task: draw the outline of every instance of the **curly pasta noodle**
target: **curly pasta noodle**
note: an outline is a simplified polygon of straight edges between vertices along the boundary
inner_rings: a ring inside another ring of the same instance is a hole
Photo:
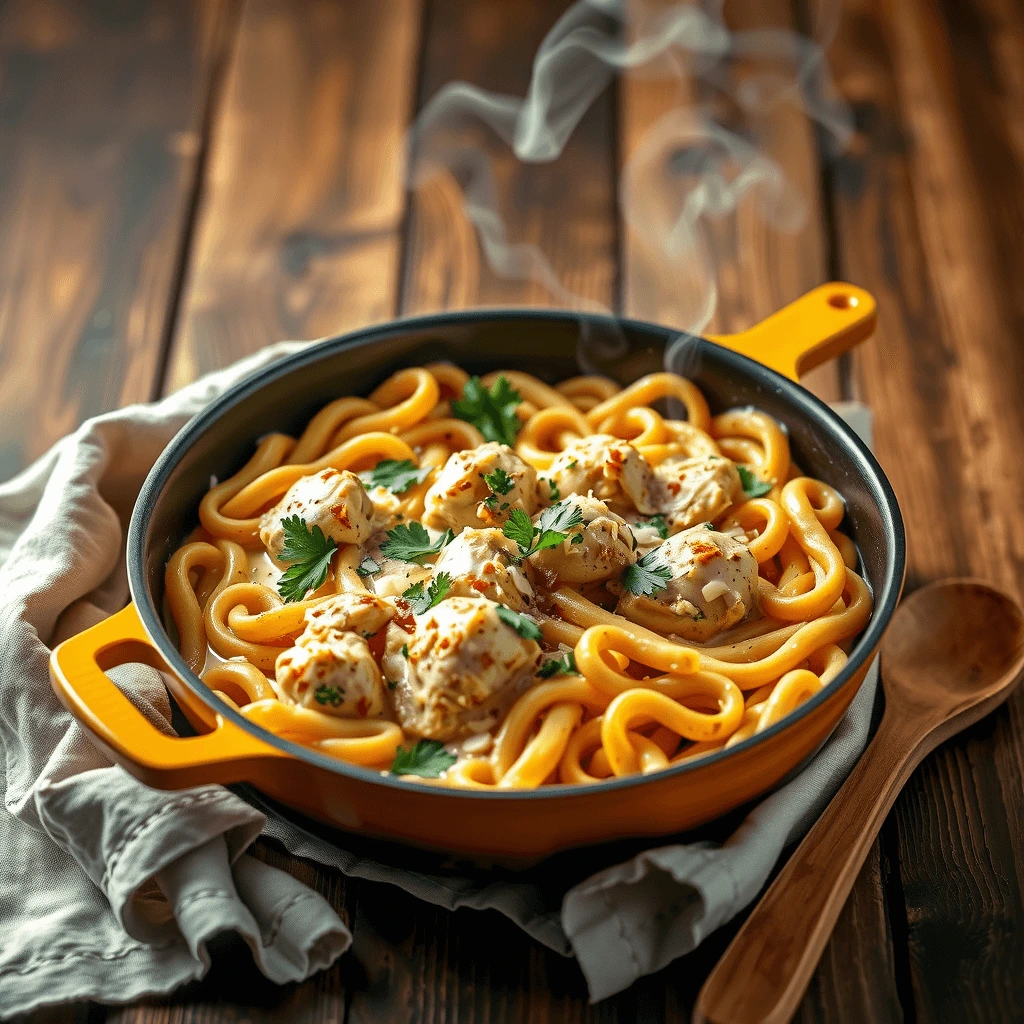
[[[558,674],[519,687],[490,732],[453,745],[458,758],[428,784],[499,791],[557,784],[596,785],[609,778],[659,771],[735,745],[775,725],[833,681],[847,663],[846,650],[871,617],[871,595],[857,571],[858,549],[840,528],[846,512],[841,495],[825,483],[806,477],[791,459],[786,429],[759,409],[733,409],[713,417],[698,387],[673,373],[653,373],[624,387],[601,376],[580,376],[551,385],[518,370],[483,375],[479,386],[491,389],[501,376],[518,394],[515,452],[533,471],[546,472],[568,445],[597,433],[629,442],[652,472],[667,459],[733,460],[766,485],[756,498],[740,494],[707,525],[746,546],[756,565],[756,611],[701,642],[682,640],[674,631],[675,615],[624,604],[631,619],[612,611],[618,591],[606,579],[572,587],[532,574],[541,597],[533,613],[549,657],[560,658]],[[391,459],[424,470],[390,499],[391,523],[415,523],[425,514],[425,499],[453,454],[486,444],[482,427],[453,415],[470,376],[458,366],[438,363],[396,371],[366,397],[339,397],[315,414],[297,439],[275,432],[261,439],[248,463],[227,479],[213,484],[199,506],[200,524],[166,562],[165,603],[185,662],[213,692],[257,726],[351,764],[384,771],[415,742],[386,692],[383,712],[366,717],[295,702],[274,674],[280,654],[293,649],[307,627],[306,612],[337,594],[361,595],[372,604],[380,547],[337,544],[316,581],[299,600],[287,600],[274,588],[282,569],[262,548],[260,520],[297,481],[326,469],[359,472]],[[361,634],[378,664],[384,647],[384,631]],[[686,419],[667,419],[662,400],[683,406]],[[432,578],[430,564],[420,559],[415,579]]]

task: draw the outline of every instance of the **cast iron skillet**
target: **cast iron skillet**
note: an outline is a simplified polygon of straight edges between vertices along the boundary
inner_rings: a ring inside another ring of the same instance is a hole
[[[518,310],[443,314],[394,322],[312,345],[248,377],[216,400],[178,433],[153,467],[138,497],[127,539],[127,566],[133,605],[54,650],[52,671],[56,692],[108,753],[146,783],[168,789],[208,782],[248,781],[277,800],[337,827],[470,856],[533,859],[566,847],[632,835],[664,834],[701,824],[769,789],[806,760],[828,736],[858,688],[899,598],[906,559],[903,524],[892,489],[868,448],[828,407],[792,380],[721,344],[696,338],[646,323],[577,313]],[[838,678],[781,723],[723,752],[652,775],[609,780],[598,786],[560,786],[528,791],[484,791],[440,788],[353,766],[266,732],[227,707],[189,670],[165,631],[162,613],[164,565],[198,520],[198,506],[213,476],[224,480],[251,456],[255,439],[275,430],[297,435],[319,407],[344,394],[365,395],[396,369],[447,359],[476,374],[503,368],[527,371],[550,383],[584,372],[605,374],[623,384],[663,367],[667,345],[674,345],[676,368],[700,385],[713,411],[753,404],[787,426],[795,461],[842,492],[848,510],[843,528],[857,543],[874,601],[873,616]],[[717,340],[757,354],[794,374],[809,352],[822,359],[870,334],[875,306],[869,295],[848,285],[829,285],[815,290],[744,335]],[[168,668],[174,680],[171,690],[200,736],[176,739],[161,735],[147,723],[101,672],[113,664],[140,659]]]

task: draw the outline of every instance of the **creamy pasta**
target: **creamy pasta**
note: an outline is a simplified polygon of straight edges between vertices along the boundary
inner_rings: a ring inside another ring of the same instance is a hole
[[[550,386],[523,372],[505,371],[473,379],[456,366],[437,364],[397,371],[366,398],[342,397],[317,412],[298,439],[277,433],[262,438],[242,470],[210,488],[200,504],[200,524],[166,564],[166,603],[183,659],[221,699],[262,728],[344,761],[441,785],[502,789],[599,782],[616,776],[656,772],[734,745],[782,720],[836,677],[871,613],[871,594],[856,570],[856,547],[839,529],[845,511],[841,494],[794,465],[785,428],[756,408],[733,409],[714,417],[696,385],[670,372],[649,375],[624,388],[602,377],[581,376]],[[685,410],[685,420],[658,411],[666,401]]]

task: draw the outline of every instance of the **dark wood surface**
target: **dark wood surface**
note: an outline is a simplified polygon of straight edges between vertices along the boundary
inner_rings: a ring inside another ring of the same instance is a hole
[[[564,0],[226,0],[222,3],[9,0],[0,11],[0,477],[9,475],[90,414],[161,393],[282,337],[319,337],[400,314],[476,305],[569,303],[533,281],[502,278],[482,259],[460,200],[462,176],[432,172],[430,149],[405,150],[403,132],[444,83],[461,78],[501,93],[524,94],[535,48],[566,6]],[[462,123],[444,129],[452,152],[471,143],[493,160],[499,209],[514,239],[537,245],[575,299],[670,323],[686,322],[685,292],[622,220],[616,181],[652,125],[671,108],[707,109],[773,158],[805,199],[807,216],[796,235],[771,233],[750,203],[711,229],[720,296],[712,330],[742,328],[831,275],[868,287],[880,301],[879,334],[849,362],[821,370],[810,383],[823,397],[863,397],[875,410],[875,448],[899,495],[910,537],[909,586],[951,573],[982,575],[1022,597],[1021,509],[1024,505],[1024,349],[1024,264],[1018,256],[1024,216],[1024,11],[1007,0],[845,0],[828,54],[837,85],[855,117],[854,138],[838,157],[795,103],[746,113],[734,98],[754,71],[738,58],[714,82],[687,66],[672,80],[625,73],[596,100],[554,164],[518,165],[490,132]],[[1005,1021],[1024,1019],[1024,696],[928,758],[898,802],[854,889],[798,1015],[802,1022]],[[527,939],[496,914],[440,911],[386,886],[350,881],[261,842],[256,855],[296,873],[328,898],[353,928],[354,948],[331,969],[299,986],[271,987],[231,939],[219,940],[209,977],[168,997],[117,1010],[84,1003],[36,1014],[37,1021],[193,1024],[209,1021],[495,1022],[688,1021],[695,993],[734,929],[618,996],[590,1007],[578,968]],[[725,6],[733,29],[772,26],[829,32],[835,4],[762,0]],[[677,158],[691,169],[705,157],[692,143]]]

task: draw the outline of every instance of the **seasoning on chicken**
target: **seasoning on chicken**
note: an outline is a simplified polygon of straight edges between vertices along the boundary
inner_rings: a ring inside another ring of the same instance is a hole
[[[570,529],[565,540],[556,547],[538,551],[529,557],[529,563],[551,582],[581,584],[605,580],[617,575],[626,566],[636,561],[636,543],[629,525],[617,514],[609,510],[604,502],[590,496],[571,494],[563,501],[579,508],[582,515],[582,523]]]
[[[651,506],[650,489],[651,469],[644,457],[626,441],[607,435],[593,435],[573,442],[554,459],[546,474],[546,479],[551,481],[563,497],[572,494],[591,494],[618,512],[630,512],[634,509],[648,515],[656,510]],[[541,487],[548,488],[546,481]]]
[[[533,589],[516,562],[518,546],[498,529],[479,529],[467,528],[444,548],[434,567],[435,574],[446,573],[451,577],[450,596],[483,596],[517,610],[524,610],[533,600]]]
[[[326,639],[335,634],[350,632],[366,637],[375,634],[393,618],[399,610],[396,600],[367,593],[340,593],[307,609],[304,616],[305,629],[298,642],[303,643],[305,638]]]
[[[389,684],[394,686],[394,707],[400,723],[409,734],[447,742],[470,733],[484,731],[499,720],[505,709],[519,693],[518,683],[531,678],[542,654],[537,642],[523,638],[500,618],[496,604],[482,597],[451,597],[417,617],[415,632],[411,635],[395,624],[389,625],[383,665]]]
[[[673,535],[658,549],[672,570],[672,575],[665,588],[649,596],[638,596],[624,591],[615,610],[629,619],[687,640],[703,642],[745,618],[755,606],[758,569],[757,562],[743,543],[702,525]]]
[[[384,708],[382,678],[366,639],[352,632],[336,632],[319,637],[304,632],[295,646],[279,655],[276,662],[275,673],[280,694],[285,701],[341,717],[360,718],[380,716]]]
[[[260,537],[268,552],[277,558],[285,546],[284,518],[294,516],[301,517],[308,529],[318,526],[326,536],[339,544],[361,544],[371,535],[374,507],[359,478],[349,471],[340,471],[329,467],[314,474],[302,477],[295,482],[276,506],[263,515],[260,522]]]
[[[742,484],[736,466],[730,460],[717,456],[700,456],[695,458],[669,457],[653,469],[651,487],[651,499],[673,533],[716,518],[742,496]]]
[[[496,526],[503,523],[512,509],[521,508],[531,516],[536,509],[536,471],[507,446],[492,441],[475,448],[452,453],[425,496],[423,524],[438,530],[451,528],[457,532],[466,527]],[[493,489],[487,478],[497,485]]]

